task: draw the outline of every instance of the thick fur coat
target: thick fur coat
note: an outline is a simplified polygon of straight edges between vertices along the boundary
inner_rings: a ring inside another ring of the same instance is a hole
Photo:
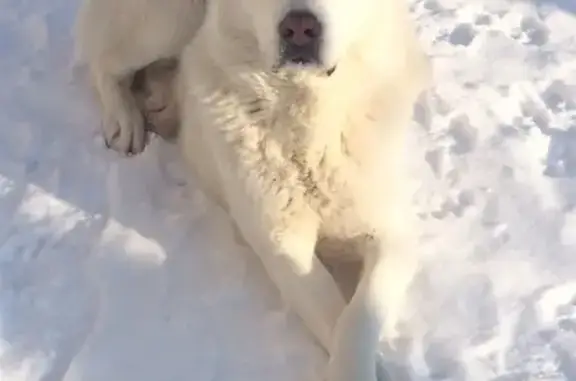
[[[203,26],[182,56],[179,86],[182,124],[180,142],[183,154],[208,193],[214,196],[234,219],[242,236],[258,255],[285,298],[293,307],[331,356],[327,377],[329,381],[373,381],[377,374],[377,342],[383,327],[392,328],[415,267],[415,253],[411,251],[411,216],[406,197],[403,159],[404,135],[410,122],[415,101],[427,81],[428,63],[420,49],[403,0],[317,1],[310,5],[330,26],[333,37],[325,54],[337,67],[331,76],[315,70],[273,69],[275,46],[272,27],[284,10],[294,2],[286,0],[212,0]],[[362,260],[363,267],[359,283],[348,304],[322,260],[345,261]]]
[[[178,143],[192,174],[207,193],[230,214],[242,239],[255,251],[281,293],[330,356],[325,378],[329,381],[383,381],[377,346],[382,335],[392,332],[417,263],[413,246],[413,217],[405,188],[404,139],[417,97],[428,84],[429,64],[420,48],[405,0],[88,0],[79,24],[83,53],[91,68],[92,78],[103,106],[105,136],[111,147],[121,152],[141,152],[146,142],[140,139],[141,116],[124,84],[139,69],[161,58],[178,57],[180,62],[174,86],[180,125]],[[305,11],[321,22],[322,39],[315,65],[279,65],[279,56],[285,53],[277,27],[290,11]],[[358,280],[347,296],[330,271],[330,263],[352,267],[353,261],[362,264]],[[97,23],[110,20],[107,32]]]

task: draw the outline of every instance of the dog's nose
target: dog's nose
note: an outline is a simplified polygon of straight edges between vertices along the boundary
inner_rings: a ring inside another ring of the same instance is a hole
[[[288,12],[280,23],[278,32],[283,43],[297,47],[305,47],[311,45],[316,44],[321,37],[322,31],[322,26],[317,17],[309,11],[296,10]]]

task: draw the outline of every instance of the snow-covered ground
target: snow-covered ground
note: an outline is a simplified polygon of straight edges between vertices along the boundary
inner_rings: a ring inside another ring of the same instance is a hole
[[[98,130],[98,113],[71,70],[71,26],[79,0],[0,0],[0,381],[277,381],[316,380],[326,359],[291,311],[287,310],[253,254],[234,244],[229,221],[191,185],[186,191],[174,147],[156,140],[143,155],[125,160],[104,149]],[[411,143],[415,199],[423,232],[421,240],[422,271],[410,296],[414,308],[407,315],[403,330],[407,334],[394,351],[386,350],[393,381],[489,381],[576,381],[576,0],[553,0],[534,3],[505,0],[414,0],[414,14],[421,27],[421,37],[433,58],[436,82],[425,107],[418,108]]]

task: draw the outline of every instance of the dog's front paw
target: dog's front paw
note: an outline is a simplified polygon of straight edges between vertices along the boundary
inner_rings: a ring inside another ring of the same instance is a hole
[[[147,141],[147,134],[142,113],[135,107],[131,107],[127,109],[118,109],[106,118],[103,128],[104,138],[107,147],[116,151],[124,155],[135,155],[141,153],[145,148]]]

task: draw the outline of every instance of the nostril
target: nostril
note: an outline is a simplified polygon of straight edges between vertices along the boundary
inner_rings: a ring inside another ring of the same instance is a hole
[[[304,33],[307,37],[314,38],[318,37],[318,35],[317,31],[311,28],[308,28],[304,30]]]
[[[290,11],[279,24],[279,35],[285,42],[300,46],[309,44],[321,37],[321,26],[319,21],[311,12],[305,11]]]
[[[294,30],[287,27],[280,29],[280,34],[283,39],[289,39],[293,37],[294,35]]]
[[[282,30],[281,31],[281,37],[284,39],[289,39],[294,37],[295,33],[294,29],[287,28]],[[311,28],[307,28],[309,29],[304,29],[302,30],[302,34],[312,39],[318,37],[318,32]]]

